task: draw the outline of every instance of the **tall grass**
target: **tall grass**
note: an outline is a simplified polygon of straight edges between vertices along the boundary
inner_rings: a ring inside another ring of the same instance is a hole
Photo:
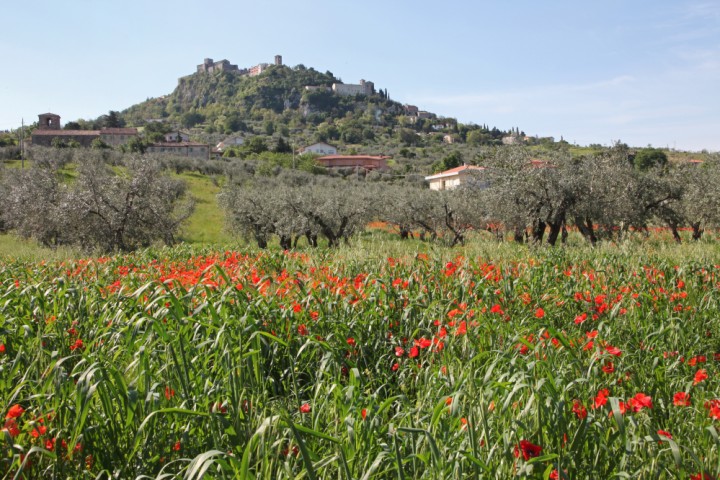
[[[714,246],[702,245],[686,250],[668,246],[642,252],[619,249],[526,249],[507,244],[484,243],[450,251],[423,243],[361,242],[332,251],[242,253],[184,246],[116,257],[36,263],[5,261],[0,269],[0,395],[4,416],[23,408],[22,415],[7,417],[0,450],[0,468],[7,478],[443,478],[689,478],[702,472],[716,476],[720,469],[718,419],[712,417],[718,396],[719,325],[718,256]],[[690,406],[675,406],[677,393],[688,393]]]

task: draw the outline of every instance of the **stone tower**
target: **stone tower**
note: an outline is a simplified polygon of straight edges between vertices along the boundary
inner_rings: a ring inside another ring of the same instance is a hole
[[[46,113],[38,115],[39,119],[38,125],[38,129],[43,130],[60,130],[60,116],[56,114],[50,113]]]
[[[282,56],[280,55],[275,55],[275,65],[282,65]]]

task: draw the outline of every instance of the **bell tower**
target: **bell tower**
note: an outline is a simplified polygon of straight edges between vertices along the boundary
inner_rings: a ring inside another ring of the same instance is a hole
[[[60,130],[60,116],[56,114],[50,113],[46,113],[38,115],[39,119],[38,125],[38,129],[43,130]]]

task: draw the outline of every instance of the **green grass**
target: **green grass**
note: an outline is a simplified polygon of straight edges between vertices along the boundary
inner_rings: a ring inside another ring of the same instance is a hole
[[[484,240],[455,250],[417,241],[401,242],[379,233],[334,250],[216,252],[213,248],[185,245],[114,257],[38,264],[6,259],[0,267],[0,392],[2,415],[24,412],[7,420],[0,441],[0,467],[10,478],[23,469],[27,478],[157,478],[161,477],[210,478],[547,478],[556,468],[570,478],[687,478],[702,471],[715,476],[720,470],[718,427],[708,403],[718,399],[720,304],[718,249],[713,245],[651,247],[643,251],[620,248],[535,249]],[[690,393],[691,407],[676,406],[673,397],[679,392]],[[515,452],[525,441],[542,447],[540,454]],[[602,389],[609,389],[607,404],[593,408]],[[639,407],[639,394],[650,396],[652,406]],[[671,433],[672,441],[658,435],[659,430]],[[696,381],[702,368],[708,378]]]
[[[224,214],[219,207],[217,201],[217,194],[221,191],[221,187],[213,182],[209,177],[196,173],[186,173],[176,176],[186,182],[190,193],[196,201],[195,210],[182,229],[180,237],[184,241],[192,244],[207,245],[232,245],[238,241],[225,231],[225,219]]]

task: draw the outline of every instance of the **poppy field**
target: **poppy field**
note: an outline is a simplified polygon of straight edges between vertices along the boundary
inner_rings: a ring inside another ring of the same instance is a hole
[[[335,252],[243,252],[180,247],[121,256],[48,263],[9,261],[0,266],[0,470],[5,478],[328,478],[339,479],[552,478],[649,478],[716,479],[720,471],[720,262],[663,256],[520,249],[516,255],[495,257],[463,250],[410,251],[390,257],[353,255],[343,248]]]

